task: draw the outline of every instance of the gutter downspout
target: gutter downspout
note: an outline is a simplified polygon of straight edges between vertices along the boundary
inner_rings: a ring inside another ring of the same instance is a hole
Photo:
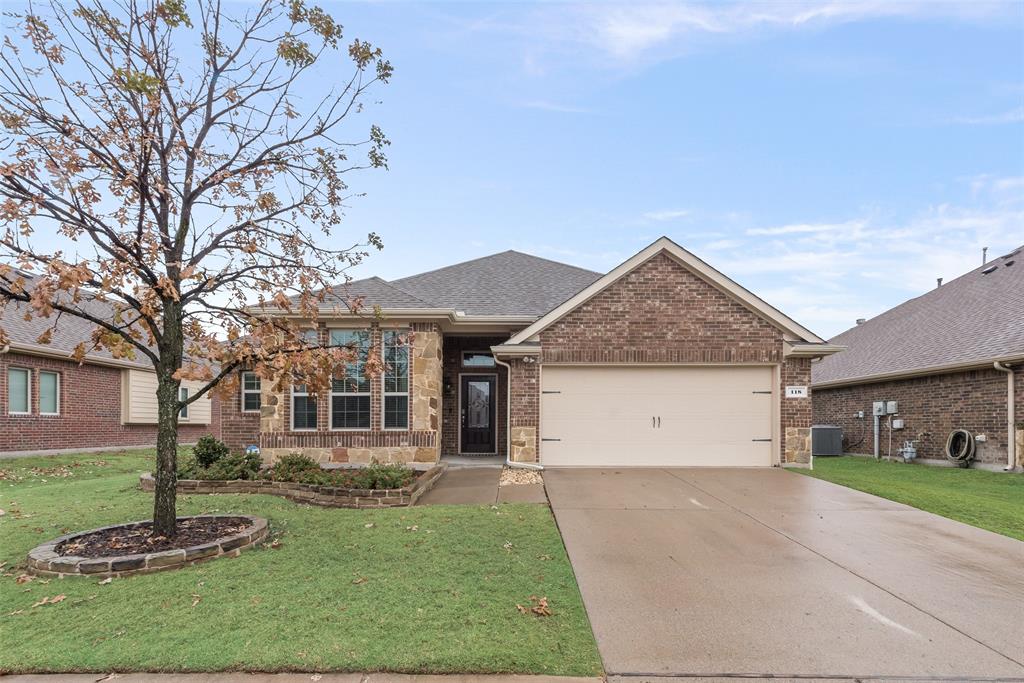
[[[1016,466],[1015,403],[1015,388],[1014,384],[1015,374],[1013,368],[1005,365],[999,361],[995,361],[992,366],[997,370],[1007,373],[1008,386],[1007,387],[1007,430],[1008,434],[1007,451],[1007,465],[1003,471],[1010,471],[1014,470]]]
[[[506,388],[507,392],[506,403],[506,457],[505,466],[512,468],[517,468],[537,470],[544,470],[543,466],[538,463],[527,463],[513,462],[511,459],[511,427],[510,423],[511,419],[511,366],[507,363],[493,356],[496,363],[506,368]]]

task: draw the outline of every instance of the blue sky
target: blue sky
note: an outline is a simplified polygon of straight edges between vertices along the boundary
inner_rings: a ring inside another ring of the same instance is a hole
[[[351,36],[378,43],[396,67],[395,77],[365,114],[391,137],[390,170],[352,177],[353,188],[368,193],[348,210],[351,232],[378,231],[386,246],[354,275],[400,276],[511,248],[599,270],[609,269],[664,233],[819,333],[829,336],[926,290],[979,264],[983,245],[996,255],[1024,243],[1024,4],[876,3],[654,5],[497,3],[409,4],[387,3],[330,5]]]
[[[374,122],[391,138],[390,170],[361,172],[348,178],[354,192],[345,227],[330,239],[340,248],[375,230],[386,246],[351,274],[391,279],[512,248],[605,272],[665,234],[826,338],[923,292],[980,264],[982,246],[994,257],[1024,243],[1024,3],[881,1],[877,2],[654,4],[325,2],[327,8],[345,27],[347,40],[357,37],[381,46],[396,73],[339,138],[361,140]],[[327,63],[301,94],[308,104],[320,99],[328,83],[351,74],[346,56],[342,71]],[[225,11],[241,14],[252,5],[234,1]]]

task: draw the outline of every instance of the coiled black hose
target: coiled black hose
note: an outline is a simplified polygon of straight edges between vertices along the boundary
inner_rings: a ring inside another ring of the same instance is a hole
[[[965,429],[955,429],[948,436],[945,448],[945,453],[948,459],[952,461],[962,468],[968,467],[975,457],[976,449],[975,441],[973,435]]]

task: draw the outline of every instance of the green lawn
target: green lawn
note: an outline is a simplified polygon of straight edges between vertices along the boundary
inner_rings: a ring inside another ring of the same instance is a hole
[[[572,571],[549,509],[539,505],[504,505],[499,508],[451,506],[372,511],[326,509],[299,505],[277,497],[233,494],[179,497],[181,513],[249,513],[268,517],[277,548],[267,547],[179,570],[100,583],[98,579],[70,578],[17,583],[27,552],[38,543],[70,531],[150,517],[152,497],[136,489],[138,473],[152,468],[150,452],[0,461],[0,579],[0,672],[278,670],[324,671],[507,672],[589,675],[600,673],[600,660]],[[530,606],[531,596],[548,599],[552,616],[524,615],[516,605]],[[43,598],[66,595],[62,602],[32,607]]]
[[[875,460],[871,458],[848,456],[833,458],[814,458],[814,470],[790,470],[876,495],[1024,541],[1024,476],[980,470],[911,465]]]

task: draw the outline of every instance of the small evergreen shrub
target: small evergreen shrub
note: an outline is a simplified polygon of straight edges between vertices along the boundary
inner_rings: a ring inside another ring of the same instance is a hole
[[[213,480],[253,480],[258,478],[261,465],[261,459],[259,455],[241,453],[229,454],[218,459],[208,467],[202,467],[194,456],[180,465],[178,471],[178,479]]]
[[[207,435],[200,438],[192,450],[192,454],[197,464],[203,468],[208,468],[221,459],[229,455],[230,451],[228,447],[224,442],[217,439],[211,435]]]
[[[411,483],[415,477],[415,472],[402,464],[381,464],[375,461],[363,468],[324,470],[317,462],[302,454],[289,454],[280,458],[271,468],[263,473],[262,477],[275,481],[360,489],[390,489],[401,488]]]

